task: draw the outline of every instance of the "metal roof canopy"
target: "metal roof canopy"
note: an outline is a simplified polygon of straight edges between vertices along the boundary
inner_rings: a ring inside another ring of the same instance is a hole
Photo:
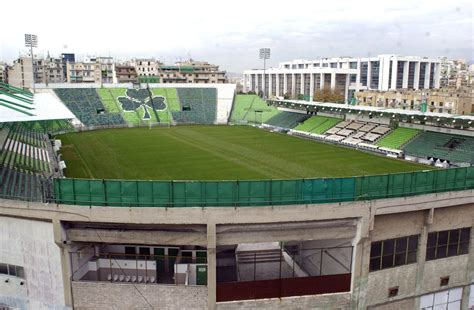
[[[0,123],[37,121],[48,120],[75,119],[76,117],[56,96],[49,92],[43,92],[39,93],[35,93],[33,99],[33,103],[26,108],[22,107],[21,105],[26,106],[22,101],[2,94],[0,94],[0,99],[4,100],[5,105],[0,105]]]
[[[413,110],[407,110],[390,108],[356,105],[343,104],[323,102],[310,102],[302,100],[278,100],[272,99],[267,101],[271,103],[276,103],[280,105],[296,105],[308,107],[328,108],[333,109],[341,109],[345,111],[351,110],[355,112],[371,112],[374,114],[380,113],[384,114],[412,116],[434,118],[440,118],[452,120],[474,121],[474,116],[468,115],[455,115],[446,113],[428,112],[424,112]]]

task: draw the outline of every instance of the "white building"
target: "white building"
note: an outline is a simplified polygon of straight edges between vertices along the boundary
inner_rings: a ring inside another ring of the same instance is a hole
[[[440,60],[423,57],[388,55],[380,55],[375,57],[357,58],[344,57],[332,58],[325,58],[317,60],[296,60],[280,63],[278,68],[266,69],[265,90],[268,96],[282,96],[286,94],[296,98],[300,94],[311,97],[316,89],[328,87],[332,89],[343,88],[346,100],[356,91],[363,90],[375,90],[418,89],[439,88],[441,67]],[[249,90],[257,92],[263,91],[263,70],[244,70],[244,85],[249,85]]]

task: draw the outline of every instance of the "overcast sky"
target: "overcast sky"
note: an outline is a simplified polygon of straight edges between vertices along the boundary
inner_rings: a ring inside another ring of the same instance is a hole
[[[321,57],[352,56],[364,56],[391,53],[403,55],[444,56],[451,58],[463,58],[471,62],[474,60],[474,30],[472,1],[457,0],[429,1],[406,0],[388,1],[304,1],[296,0],[274,1],[253,0],[225,1],[203,0],[185,1],[181,0],[145,1],[141,0],[125,1],[116,0],[107,4],[100,0],[62,1],[21,1],[5,0],[1,4],[0,51],[0,60],[11,61],[24,51],[24,33],[35,33],[39,38],[38,52],[56,55],[62,52],[71,52],[81,55],[109,55],[119,58],[142,57],[154,57],[169,63],[189,57],[218,64],[225,70],[239,73],[245,69],[262,67],[258,57],[258,48],[271,47],[272,55],[269,64],[275,66],[281,61],[296,59],[315,59]]]

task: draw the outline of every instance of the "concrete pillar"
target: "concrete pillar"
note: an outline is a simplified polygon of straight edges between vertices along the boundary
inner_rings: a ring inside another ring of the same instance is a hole
[[[467,271],[465,275],[465,282],[467,283],[471,283],[471,285],[468,285],[464,287],[462,300],[461,309],[468,309],[469,298],[471,290],[472,284],[472,279],[474,279],[474,235],[471,228],[471,230],[468,259],[467,267]]]
[[[441,65],[440,63],[436,63],[435,65],[434,82],[434,88],[439,88],[440,86],[440,79],[441,69]]]
[[[283,90],[282,97],[283,95],[288,93],[288,86],[287,75],[288,74],[284,73],[283,78],[284,83],[283,88]]]
[[[415,289],[415,296],[420,296],[423,292],[423,288],[424,268],[426,260],[426,251],[428,234],[429,226],[432,224],[434,212],[434,209],[430,209],[426,215],[425,224],[422,230],[418,241],[417,262],[417,269]],[[419,309],[420,301],[420,297],[415,297],[415,308]]]
[[[330,84],[331,90],[334,90],[336,85],[336,75],[333,71],[331,74],[331,86]]]
[[[393,59],[392,62],[392,73],[390,89],[393,90],[395,90],[397,87],[397,79],[398,65],[398,61],[395,59]]]
[[[374,218],[370,219],[370,215],[366,215],[364,218],[360,219],[357,229],[357,234],[354,240],[353,256],[352,263],[352,273],[351,294],[353,309],[365,309],[366,298],[370,260],[370,255],[371,241],[369,233],[371,225],[370,223],[374,220]]]
[[[277,73],[276,76],[276,96],[281,96],[280,91],[280,74]]]
[[[312,73],[310,73],[310,92],[309,97],[310,95],[310,101],[313,101],[314,89],[314,74]]]
[[[305,79],[304,78],[304,73],[301,73],[300,76],[300,94],[303,94],[304,96],[304,85],[305,87],[304,83]]]
[[[295,95],[296,84],[295,82],[296,80],[295,73],[292,73],[291,77],[292,79],[292,84],[291,97],[294,97]]]
[[[268,78],[268,89],[266,90],[267,92],[267,97],[271,97],[272,95],[272,74],[267,74],[266,78]]]
[[[208,272],[207,277],[208,299],[208,309],[212,310],[216,309],[216,227],[215,223],[207,223],[207,256]]]
[[[320,88],[321,90],[324,89],[324,80],[325,82],[324,77],[324,73],[320,73]]]
[[[425,80],[424,87],[425,89],[429,89],[430,83],[429,84],[430,80],[431,67],[431,63],[429,62],[426,63],[425,76]]]
[[[409,67],[409,61],[405,61],[403,65],[403,73],[402,88],[406,89],[407,87],[408,89],[408,85]]]
[[[54,241],[60,249],[61,268],[62,272],[63,284],[64,295],[65,305],[69,307],[73,307],[72,291],[71,280],[72,276],[70,268],[71,268],[70,263],[69,248],[66,244],[66,237],[63,231],[62,226],[60,221],[56,219],[53,219],[53,227]]]
[[[357,66],[356,83],[356,91],[359,91],[361,88],[361,80],[360,82],[361,74],[361,61],[359,58],[357,61]]]
[[[414,81],[413,88],[417,90],[419,89],[420,70],[420,63],[419,61],[415,63],[414,76]]]
[[[348,74],[346,74],[345,87],[344,94],[345,98],[345,102],[347,103],[349,99],[348,98],[348,93],[350,81],[350,75]]]

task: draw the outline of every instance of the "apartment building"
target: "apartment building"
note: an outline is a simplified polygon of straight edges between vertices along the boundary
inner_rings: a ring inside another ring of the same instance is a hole
[[[86,57],[83,61],[79,62],[67,62],[67,83],[114,83],[116,79],[115,72],[115,65],[112,57]]]
[[[63,71],[61,58],[48,57],[44,58],[39,58],[34,60],[34,74],[33,72],[32,59],[28,56],[22,56],[14,61],[12,66],[8,68],[9,83],[13,86],[23,88],[28,88],[32,87],[33,77],[34,76],[35,83],[41,83],[45,84],[54,83],[62,83],[66,81]]]
[[[399,108],[407,110],[417,110],[421,111],[445,113],[461,115],[469,115],[474,113],[474,87],[450,87],[446,88],[423,90],[414,90],[378,91],[366,90],[355,93],[355,97],[359,105],[364,105],[391,108]],[[426,103],[426,107],[422,106]]]
[[[218,65],[211,64],[203,61],[196,61],[190,58],[189,60],[178,62],[173,65],[162,65],[159,69],[159,73],[163,83],[207,83],[212,84],[225,83],[227,82],[226,71],[220,70]]]
[[[128,65],[116,65],[115,68],[117,83],[134,83],[138,82],[138,76],[134,66]]]

